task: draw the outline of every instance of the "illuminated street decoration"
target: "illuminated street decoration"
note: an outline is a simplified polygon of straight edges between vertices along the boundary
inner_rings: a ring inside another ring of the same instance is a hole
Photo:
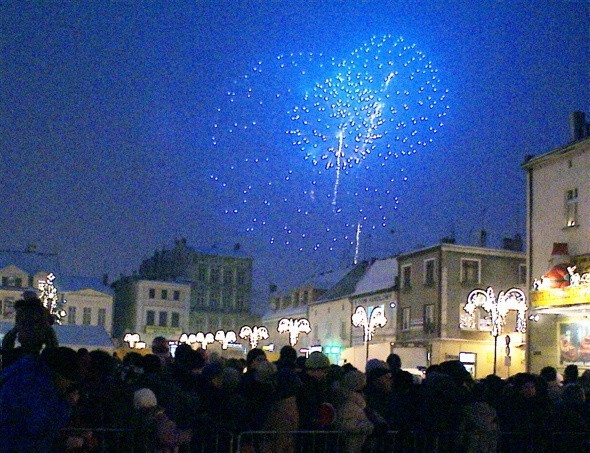
[[[185,343],[190,345],[195,344],[199,344],[202,349],[207,349],[207,345],[212,344],[216,341],[212,333],[197,332],[196,334],[189,334],[183,333],[179,338],[179,343]]]
[[[228,331],[218,330],[215,335],[215,341],[221,343],[221,348],[225,350],[227,349],[229,345],[237,342],[237,337],[235,331]]]
[[[490,286],[486,291],[479,289],[474,290],[468,295],[467,302],[463,308],[468,316],[466,324],[474,325],[475,321],[475,309],[480,308],[490,315],[491,327],[491,335],[496,337],[501,334],[506,322],[506,317],[509,311],[517,311],[515,331],[523,333],[526,332],[527,322],[526,312],[528,308],[526,301],[526,296],[522,290],[515,288],[510,289],[505,292],[501,291],[496,299],[493,289]]]
[[[567,266],[567,279],[570,283],[565,286],[575,287],[580,286],[590,286],[590,273],[584,273],[580,274],[576,272],[576,266],[574,265],[572,266]],[[547,275],[542,275],[539,279],[535,279],[533,283],[533,290],[545,290],[554,288],[553,280]]]
[[[41,292],[40,298],[45,308],[47,308],[57,324],[61,324],[61,320],[67,315],[63,307],[66,303],[66,300],[62,298],[61,302],[58,299],[57,290],[53,283],[55,276],[53,273],[49,273],[46,278],[46,280],[40,280],[38,283],[38,288]]]
[[[239,337],[243,339],[249,339],[250,346],[253,348],[257,347],[259,340],[269,339],[268,329],[263,326],[257,327],[243,326],[240,330]]]
[[[364,330],[364,339],[365,343],[370,342],[375,332],[376,328],[381,328],[385,326],[387,322],[384,312],[384,308],[382,306],[378,306],[373,309],[369,317],[366,310],[363,306],[358,306],[352,316],[352,325],[355,327],[362,327]]]
[[[468,295],[467,302],[463,308],[467,315],[466,323],[461,326],[466,325],[471,329],[475,324],[475,317],[476,309],[480,308],[490,315],[491,325],[491,334],[494,338],[494,352],[493,373],[496,374],[497,351],[497,339],[506,323],[506,317],[509,311],[517,311],[515,331],[525,333],[527,326],[527,306],[525,294],[522,290],[515,288],[511,288],[505,292],[501,291],[496,299],[496,297],[492,288],[488,287],[486,291],[479,289],[475,289]]]
[[[291,346],[295,346],[301,333],[308,334],[312,331],[308,320],[304,318],[295,319],[291,318],[282,318],[278,323],[277,331],[280,333],[289,333],[289,340]]]
[[[124,337],[123,341],[127,343],[130,348],[135,349],[144,349],[146,348],[146,344],[143,340],[142,342],[140,336],[138,333],[127,333]]]

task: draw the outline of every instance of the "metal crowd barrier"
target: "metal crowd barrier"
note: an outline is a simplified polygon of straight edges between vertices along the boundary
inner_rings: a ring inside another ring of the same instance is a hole
[[[590,453],[590,432],[541,432],[534,435],[518,433],[501,432],[491,438],[488,433],[481,434],[470,432],[449,432],[437,433],[421,431],[404,432],[390,431],[374,434],[366,438],[359,438],[341,431],[259,431],[243,432],[236,435],[223,431],[209,431],[205,426],[203,431],[194,432],[192,443],[180,447],[179,453],[348,453],[352,451],[366,453],[451,453],[467,451],[477,451],[491,453],[545,453]],[[154,446],[150,439],[141,439],[136,436],[132,429],[84,428],[68,428],[61,431],[64,436],[78,437],[88,439],[91,432],[93,440],[86,446],[74,451],[88,451],[100,453],[153,453]],[[469,440],[474,442],[469,446]]]

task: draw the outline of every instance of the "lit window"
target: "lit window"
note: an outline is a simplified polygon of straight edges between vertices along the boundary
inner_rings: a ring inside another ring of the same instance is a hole
[[[461,282],[468,283],[480,283],[480,261],[472,259],[461,259]]]
[[[566,226],[569,227],[576,226],[578,223],[577,217],[578,205],[578,189],[574,188],[566,191],[565,215],[566,217]]]

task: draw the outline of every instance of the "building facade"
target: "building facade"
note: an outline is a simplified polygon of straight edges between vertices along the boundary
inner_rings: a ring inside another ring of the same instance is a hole
[[[132,277],[125,277],[114,283],[115,291],[115,320],[114,336],[122,343],[127,333],[138,334],[138,340],[150,345],[153,339],[158,336],[163,336],[171,340],[178,340],[181,334],[189,331],[189,317],[191,290],[190,284],[155,280],[145,280]]]
[[[590,277],[590,129],[583,113],[575,111],[570,117],[571,140],[570,144],[540,155],[528,158],[522,166],[527,173],[527,254],[529,271],[528,282],[534,322],[529,327],[527,342],[529,368],[530,372],[539,372],[543,366],[553,366],[562,371],[569,364],[577,364],[581,369],[590,368]]]
[[[281,292],[272,287],[269,308],[262,317],[261,322],[269,330],[269,338],[266,342],[275,351],[279,351],[284,345],[292,345],[301,354],[307,354],[312,343],[311,333],[316,326],[312,326],[309,320],[309,305],[321,298],[342,276],[344,272],[329,271],[312,276],[294,288],[289,293]],[[300,331],[299,336],[294,332]]]
[[[495,366],[497,375],[504,377],[525,369],[524,350],[520,347],[523,343],[523,333],[515,333],[516,322],[515,313],[510,312],[501,336],[491,337],[490,314],[479,308],[475,309],[472,318],[464,309],[472,290],[492,288],[497,296],[512,288],[526,290],[526,257],[523,252],[443,243],[398,256],[399,282],[397,329],[394,351],[398,349],[409,352],[416,361],[424,360],[426,365],[435,364],[450,360],[461,360],[476,378],[484,377],[493,372]],[[506,336],[510,337],[510,354],[506,354]]]
[[[215,335],[219,331],[233,331],[238,333],[242,326],[255,324],[259,319],[251,313],[252,283],[252,258],[241,251],[238,244],[228,251],[218,249],[198,250],[187,245],[186,239],[175,240],[174,247],[155,252],[153,256],[141,262],[138,273],[130,277],[123,277],[114,284],[117,327],[117,338],[122,339],[126,333],[137,330],[149,340],[161,334],[171,340],[178,340],[181,334],[211,333]]]

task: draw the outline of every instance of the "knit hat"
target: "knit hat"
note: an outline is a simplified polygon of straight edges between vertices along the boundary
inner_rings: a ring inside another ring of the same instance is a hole
[[[389,369],[389,368],[386,362],[382,360],[375,358],[368,360],[366,364],[365,371],[367,374],[372,370],[378,368],[382,368]]]
[[[305,362],[305,369],[326,369],[330,367],[330,362],[328,357],[324,354],[318,351],[316,351],[311,353]]]
[[[353,391],[354,392],[362,390],[366,384],[366,379],[365,374],[357,370],[353,370],[344,374],[344,375],[340,381],[340,387],[345,390]]]
[[[143,388],[138,390],[134,393],[133,403],[135,409],[145,409],[157,406],[157,400],[155,395],[153,391],[147,388]]]

